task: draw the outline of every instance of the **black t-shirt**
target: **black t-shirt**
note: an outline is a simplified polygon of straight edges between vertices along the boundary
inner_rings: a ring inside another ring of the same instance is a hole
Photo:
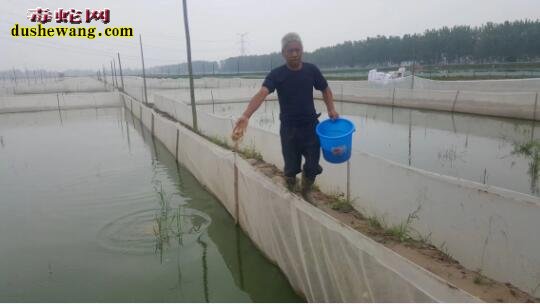
[[[282,125],[296,126],[312,122],[317,119],[317,116],[314,104],[313,95],[313,88],[322,91],[328,87],[328,83],[320,71],[315,65],[304,62],[302,68],[297,71],[290,70],[285,64],[272,70],[266,77],[262,86],[266,87],[271,94],[275,89],[277,91],[280,107],[280,118]]]

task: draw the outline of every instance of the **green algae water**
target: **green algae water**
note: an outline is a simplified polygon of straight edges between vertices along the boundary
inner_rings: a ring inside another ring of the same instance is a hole
[[[295,294],[284,275],[259,252],[216,199],[204,189],[186,169],[176,163],[173,156],[143,128],[139,121],[121,108],[8,114],[0,114],[0,302],[298,302],[304,300]]]

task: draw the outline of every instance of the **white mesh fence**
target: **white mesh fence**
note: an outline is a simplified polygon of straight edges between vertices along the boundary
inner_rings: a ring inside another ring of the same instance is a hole
[[[67,78],[62,78],[56,81],[38,82],[28,82],[20,81],[12,85],[13,94],[35,94],[58,93],[70,93],[93,92],[104,92],[109,90],[104,83],[99,81],[95,78],[87,77],[65,77]]]
[[[29,111],[62,110],[71,109],[93,108],[108,107],[117,107],[121,105],[119,93],[115,92],[98,92],[94,93],[71,93],[67,94],[63,93],[49,94],[9,96],[0,96],[0,113],[11,113]]]
[[[346,185],[350,184],[349,193],[354,200],[354,207],[362,212],[383,218],[387,225],[392,226],[403,224],[411,213],[419,208],[418,217],[410,226],[422,237],[430,236],[434,245],[441,246],[465,266],[471,269],[482,269],[482,273],[504,282],[509,281],[526,291],[540,293],[536,288],[535,278],[538,274],[536,270],[540,268],[540,236],[536,233],[540,228],[540,223],[531,217],[540,217],[540,198],[494,187],[428,172],[388,161],[360,151],[353,151],[349,182],[347,184],[347,173],[346,164],[336,165],[321,161],[324,172],[316,181],[325,192],[347,192]],[[261,153],[265,161],[283,167],[279,135],[273,132],[250,126],[241,145],[244,148],[252,148]],[[204,112],[198,111],[200,129],[203,134],[225,141],[232,146],[230,136],[235,118],[228,115],[220,116]],[[155,95],[155,106],[183,123],[191,126],[191,106],[160,95]],[[448,96],[440,95],[441,100]],[[451,93],[444,93],[451,97]]]
[[[135,101],[126,98],[126,107],[142,120],[144,124],[196,177],[204,185],[220,199],[225,207],[240,224],[257,246],[282,269],[294,288],[304,294],[309,302],[431,302],[436,301],[453,302],[458,301],[473,302],[477,299],[460,290],[450,286],[443,280],[420,268],[358,232],[344,226],[320,210],[308,204],[258,172],[249,164],[229,151],[212,144],[177,124],[167,120]],[[201,113],[201,131],[222,135],[231,131],[230,120]],[[171,105],[165,97],[157,97],[156,104],[163,110],[172,111],[176,108],[178,117],[184,117],[177,110],[185,111],[190,108],[183,103],[179,106]],[[263,140],[275,139],[274,135],[268,134]],[[257,131],[250,129],[249,134]]]

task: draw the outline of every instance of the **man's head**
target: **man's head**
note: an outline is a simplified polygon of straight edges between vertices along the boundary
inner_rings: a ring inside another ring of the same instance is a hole
[[[287,34],[283,37],[281,41],[282,49],[282,55],[286,61],[288,66],[292,68],[296,68],[300,67],[303,51],[303,47],[302,42],[300,36],[296,33],[291,32]]]

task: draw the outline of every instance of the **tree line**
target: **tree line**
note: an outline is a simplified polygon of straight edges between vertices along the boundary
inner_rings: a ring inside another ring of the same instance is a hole
[[[524,61],[534,61],[540,59],[540,20],[520,20],[511,22],[495,23],[489,22],[481,26],[473,27],[466,25],[427,30],[420,34],[408,34],[401,36],[378,36],[356,41],[348,41],[332,46],[320,48],[312,52],[304,52],[304,59],[326,69],[341,68],[362,68],[392,66],[414,62],[433,65],[451,64],[494,63]],[[271,54],[231,57],[219,62],[199,61],[193,63],[194,74],[265,72],[284,63],[279,51]],[[183,63],[178,65],[155,67],[152,72],[170,74],[187,74],[187,65]]]

